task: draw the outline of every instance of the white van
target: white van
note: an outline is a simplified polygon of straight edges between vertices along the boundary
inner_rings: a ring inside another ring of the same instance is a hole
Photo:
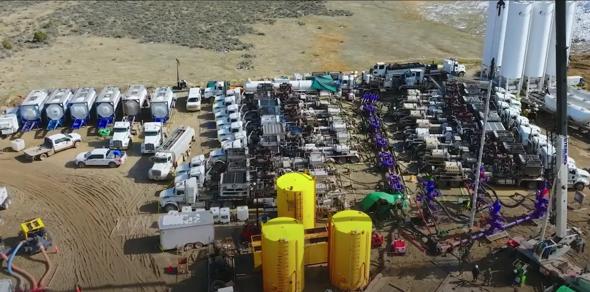
[[[189,91],[186,103],[186,110],[189,111],[200,111],[201,109],[201,89],[197,87],[198,88],[190,88]]]

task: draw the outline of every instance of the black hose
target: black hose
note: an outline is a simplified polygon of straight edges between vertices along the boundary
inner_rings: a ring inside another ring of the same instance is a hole
[[[453,212],[451,211],[445,206],[440,202],[437,200],[433,200],[436,204],[440,206],[441,208],[449,218],[453,221],[457,223],[466,223],[469,221],[469,217],[465,215],[461,214],[452,214]]]
[[[483,188],[487,191],[491,191],[491,192],[497,201],[498,200],[503,207],[510,208],[515,208],[523,204],[526,200],[528,196],[522,196],[522,199],[513,204],[508,204],[503,202],[499,197],[493,188],[486,184],[482,184],[482,188]]]

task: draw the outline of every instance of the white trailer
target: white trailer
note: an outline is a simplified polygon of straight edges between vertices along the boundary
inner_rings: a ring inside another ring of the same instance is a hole
[[[125,94],[122,98],[123,106],[123,113],[127,116],[131,116],[135,117],[141,114],[141,109],[149,106],[149,102],[147,102],[148,93],[146,87],[143,85],[138,84],[136,85],[131,85],[128,89]]]
[[[115,86],[108,86],[103,88],[96,99],[95,103],[97,118],[98,122],[97,125],[99,129],[107,128],[111,124],[113,123],[116,117],[117,111],[121,98],[121,92],[119,88]]]
[[[50,95],[46,101],[44,109],[47,120],[47,127],[46,129],[50,131],[55,129],[63,124],[65,115],[68,108],[68,104],[73,95],[71,90],[67,88],[61,88],[59,89],[55,89]]]
[[[18,115],[18,109],[16,108],[8,108],[10,109],[6,109],[2,115],[0,115],[0,135],[4,136],[11,135],[17,132],[19,128]]]
[[[73,121],[71,128],[74,129],[78,129],[85,126],[90,118],[90,114],[96,99],[96,90],[93,88],[79,88],[75,93],[73,97],[70,102],[70,114]]]
[[[160,87],[155,90],[153,95],[151,98],[151,113],[153,121],[157,122],[166,123],[171,115],[171,110],[174,106],[175,100],[176,98],[171,88],[169,87]]]
[[[195,132],[193,128],[186,126],[181,126],[173,131],[165,142],[158,149],[152,159],[154,163],[148,172],[149,178],[155,180],[162,180],[169,179],[174,173],[175,167],[188,157],[192,143],[195,138]]]
[[[21,131],[26,132],[38,127],[40,125],[42,118],[42,112],[45,103],[48,97],[48,91],[44,90],[34,90],[30,92],[20,106],[19,111],[21,119]]]
[[[198,247],[212,243],[214,239],[214,225],[213,216],[210,211],[198,211],[194,212],[173,212],[160,216],[158,223],[160,235],[160,249],[167,250],[180,248],[184,249]]]

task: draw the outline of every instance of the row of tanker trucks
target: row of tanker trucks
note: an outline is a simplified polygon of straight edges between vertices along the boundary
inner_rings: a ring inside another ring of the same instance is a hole
[[[3,135],[11,134],[19,130],[23,132],[44,128],[49,131],[65,126],[69,123],[70,127],[75,130],[86,126],[94,121],[99,130],[111,127],[119,116],[123,116],[127,120],[132,122],[148,113],[153,122],[166,123],[169,119],[176,100],[176,96],[170,87],[158,87],[150,94],[144,85],[131,85],[124,94],[115,86],[104,87],[99,93],[93,88],[87,87],[74,90],[67,88],[61,88],[50,90],[32,90],[17,109],[7,113],[0,118],[6,125],[2,124]]]

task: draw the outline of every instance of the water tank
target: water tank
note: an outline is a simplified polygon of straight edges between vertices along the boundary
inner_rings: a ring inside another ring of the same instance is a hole
[[[290,172],[281,176],[276,180],[277,198],[277,209],[279,217],[287,217],[294,218],[301,222],[306,229],[315,227],[315,182],[314,178],[307,174],[296,172]]]
[[[534,2],[531,16],[530,33],[527,46],[524,76],[534,78],[544,77],[544,74],[546,57],[549,46],[549,41],[551,33],[551,26],[554,16],[554,3],[543,1],[543,2]]]
[[[555,23],[552,26],[546,65],[546,75],[551,76],[556,76],[556,40]],[[567,55],[569,59],[569,48],[571,44],[572,33],[573,25],[575,17],[576,3],[575,1],[567,1],[566,6],[566,45],[568,48]]]
[[[533,5],[529,2],[511,2],[508,12],[508,20],[504,45],[501,73],[501,76],[507,79],[514,79],[521,78],[522,76],[525,60],[526,49],[529,32],[531,11]]]
[[[262,264],[263,286],[265,292],[294,292],[303,291],[304,285],[304,230],[303,225],[293,218],[279,217],[269,221],[262,225],[262,241],[261,245],[262,255],[261,254]]]
[[[347,210],[336,213],[332,216],[329,227],[329,255],[328,264],[331,284],[344,291],[360,290],[366,286],[369,281],[372,223],[371,218],[366,214],[362,212],[354,210]]]

